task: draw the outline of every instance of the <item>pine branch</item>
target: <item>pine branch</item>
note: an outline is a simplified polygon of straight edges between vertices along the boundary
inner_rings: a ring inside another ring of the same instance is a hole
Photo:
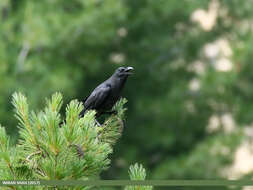
[[[70,102],[66,109],[66,121],[62,127],[59,127],[61,120],[61,116],[59,113],[62,103],[62,95],[56,92],[51,99],[46,99],[46,108],[38,113],[29,110],[26,97],[20,93],[14,93],[12,102],[15,108],[16,116],[19,120],[20,136],[19,143],[13,148],[9,146],[9,138],[6,134],[4,128],[0,127],[0,146],[1,163],[0,161],[2,179],[6,179],[6,175],[10,179],[86,179],[97,178],[101,172],[109,167],[110,161],[108,157],[112,152],[112,145],[116,143],[122,132],[123,128],[123,121],[125,109],[122,107],[126,103],[126,99],[122,99],[114,106],[118,113],[109,117],[101,127],[97,126],[95,120],[95,111],[89,111],[81,118],[78,117],[83,108],[82,103],[75,100]]]
[[[114,110],[116,111],[117,115],[113,115],[107,119],[103,125],[99,130],[99,137],[101,141],[106,142],[112,145],[114,145],[118,139],[119,139],[122,134],[124,126],[124,119],[126,108],[123,107],[126,102],[127,104],[127,100],[124,98],[122,99],[120,99],[115,105],[113,109]]]
[[[129,175],[131,180],[145,180],[146,176],[146,172],[142,165],[141,164],[139,165],[136,163],[135,165],[131,165],[129,171]],[[125,190],[151,190],[154,188],[151,186],[129,186],[125,187]]]
[[[17,176],[14,169],[16,164],[17,160],[15,159],[16,153],[15,149],[11,148],[10,145],[10,140],[8,136],[6,134],[5,128],[1,126],[0,127],[0,160],[1,158],[0,167],[0,176],[3,180],[3,176],[6,179],[17,179]]]
[[[19,127],[24,129],[21,134],[24,138],[29,139],[30,142],[28,143],[34,144],[38,144],[38,141],[34,131],[30,123],[29,112],[29,110],[26,97],[24,96],[20,93],[14,93],[13,95],[12,104],[14,105],[16,114],[15,115],[16,117],[19,121]]]
[[[71,101],[66,109],[66,122],[60,128],[61,118],[59,113],[62,103],[62,95],[59,93],[55,93],[50,100],[46,99],[46,106],[44,110],[38,113],[29,110],[26,97],[20,93],[14,93],[12,102],[15,108],[16,116],[19,120],[20,136],[19,143],[14,147],[10,147],[10,141],[3,127],[0,126],[0,177],[3,179],[80,179],[85,180],[98,178],[101,172],[109,167],[110,161],[108,157],[112,152],[112,147],[122,134],[124,126],[124,114],[126,110],[123,106],[128,100],[122,99],[115,104],[114,108],[117,114],[112,114],[100,127],[96,125],[95,119],[96,111],[89,111],[81,118],[78,116],[83,109],[82,103],[75,100]],[[140,165],[136,164],[131,166],[129,172],[131,180],[145,180],[146,174],[145,169]],[[152,186],[128,186],[124,190],[151,190]],[[75,187],[72,189],[88,189],[91,187]],[[21,187],[16,189],[23,189]]]

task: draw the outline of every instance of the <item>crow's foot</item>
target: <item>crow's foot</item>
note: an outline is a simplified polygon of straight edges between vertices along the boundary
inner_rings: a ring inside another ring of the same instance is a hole
[[[102,125],[95,119],[96,126],[97,124],[100,128]]]

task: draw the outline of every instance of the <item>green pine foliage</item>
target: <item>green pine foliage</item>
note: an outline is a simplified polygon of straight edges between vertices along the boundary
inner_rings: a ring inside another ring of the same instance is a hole
[[[142,165],[136,163],[135,165],[131,165],[129,171],[129,175],[131,180],[145,180],[146,176],[146,172]],[[154,188],[151,186],[129,186],[125,187],[125,190],[151,190]]]
[[[123,130],[124,124],[124,113],[126,110],[126,108],[124,108],[121,106],[128,102],[127,101],[124,97],[123,99],[120,99],[115,105],[113,109],[114,110],[116,111],[117,115],[114,115],[114,117],[111,117],[105,121],[105,122],[101,129],[100,127],[99,134],[99,138],[102,140],[100,141],[106,142],[110,144],[115,144],[117,140],[121,135]],[[116,127],[108,127],[112,125]]]
[[[51,99],[46,101],[46,106],[44,110],[38,113],[30,110],[25,96],[20,93],[14,93],[12,102],[15,108],[16,116],[19,122],[19,129],[20,137],[17,146],[10,146],[10,138],[6,133],[4,127],[0,126],[0,179],[36,179],[55,180],[78,179],[82,180],[97,179],[102,171],[108,168],[110,161],[108,157],[112,152],[112,145],[114,145],[122,133],[125,108],[122,107],[127,101],[124,99],[119,100],[115,106],[116,114],[111,115],[100,127],[95,123],[95,111],[89,111],[81,119],[79,115],[83,108],[83,104],[75,100],[71,101],[66,108],[66,122],[61,125],[62,118],[59,112],[63,103],[61,94],[57,93],[53,94]],[[145,174],[145,169],[141,167],[136,169]],[[134,168],[132,168],[130,174],[135,178]]]

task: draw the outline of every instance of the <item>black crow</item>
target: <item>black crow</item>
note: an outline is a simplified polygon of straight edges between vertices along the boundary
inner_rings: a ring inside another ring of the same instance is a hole
[[[79,116],[83,117],[86,111],[89,110],[95,110],[96,112],[96,117],[98,117],[103,114],[108,113],[108,114],[116,112],[113,110],[111,110],[114,105],[120,97],[120,93],[124,86],[129,75],[131,75],[133,70],[133,67],[118,67],[112,76],[95,88],[89,96],[83,101],[84,105],[84,109],[81,112]],[[63,123],[66,123],[66,119],[60,123],[60,127]],[[99,126],[100,124],[96,121]]]
[[[120,93],[124,86],[128,77],[128,76],[132,74],[133,67],[118,67],[112,76],[95,88],[92,92],[84,101],[84,109],[80,114],[81,118],[84,115],[87,110],[96,110],[96,115],[97,117],[105,113],[112,113],[111,110],[114,105],[120,97]]]

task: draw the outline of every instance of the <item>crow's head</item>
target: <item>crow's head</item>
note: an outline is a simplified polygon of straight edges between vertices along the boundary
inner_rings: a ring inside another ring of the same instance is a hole
[[[134,70],[133,67],[120,67],[118,68],[117,68],[114,74],[118,77],[123,78],[128,76],[132,74],[131,70],[132,72]]]

